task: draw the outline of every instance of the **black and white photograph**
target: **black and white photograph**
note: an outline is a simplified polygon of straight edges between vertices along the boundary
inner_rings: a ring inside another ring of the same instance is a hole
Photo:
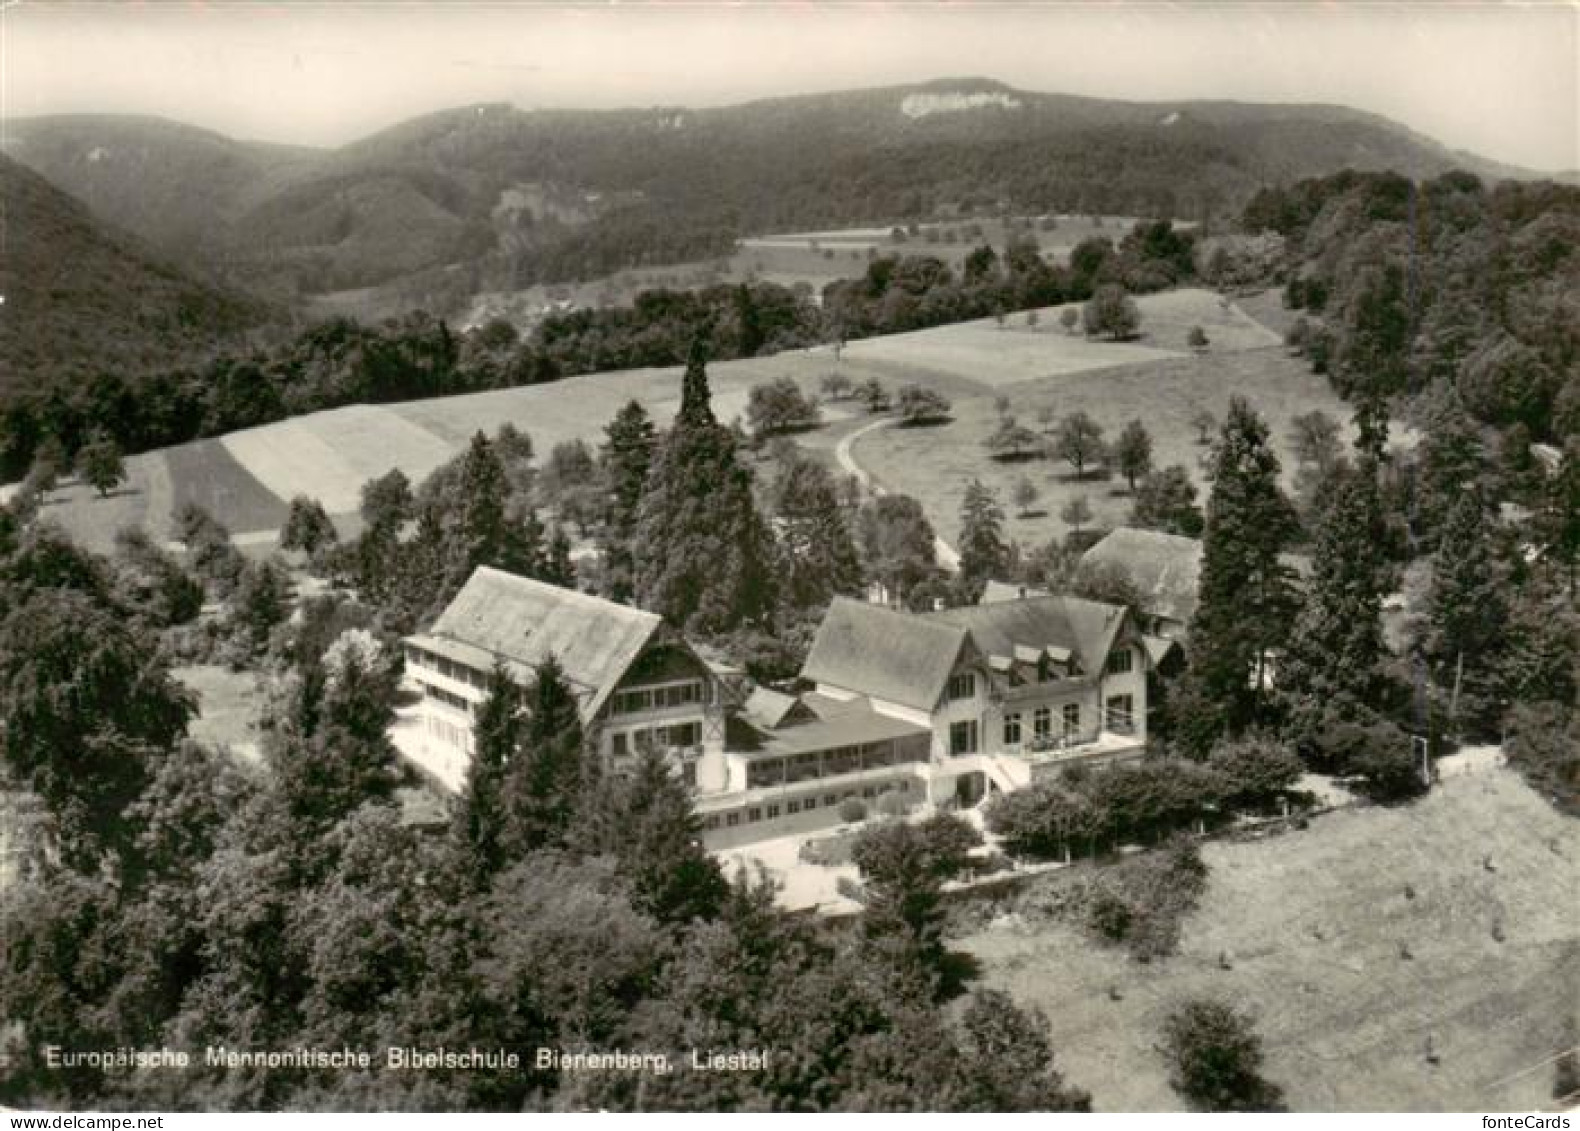
[[[0,1118],[6,1127],[162,1127],[191,1113],[938,1112],[1133,1113],[1140,1128],[1199,1112],[1459,1114],[1462,1127],[1568,1128],[1580,1101],[1580,4],[1552,2],[462,2],[0,2]]]

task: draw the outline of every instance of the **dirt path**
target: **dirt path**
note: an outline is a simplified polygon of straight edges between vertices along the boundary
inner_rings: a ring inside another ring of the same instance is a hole
[[[866,471],[857,464],[852,453],[853,444],[859,438],[891,423],[888,419],[879,419],[844,436],[835,447],[834,454],[841,469],[856,478],[860,484],[875,496],[884,496],[888,492]],[[958,571],[960,563],[959,555],[947,542],[935,536],[935,552],[940,566],[952,572]]]

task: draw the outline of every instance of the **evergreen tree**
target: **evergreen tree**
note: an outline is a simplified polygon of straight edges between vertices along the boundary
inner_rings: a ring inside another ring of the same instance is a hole
[[[485,890],[505,864],[506,821],[504,788],[506,776],[520,749],[523,726],[521,691],[501,660],[492,668],[485,699],[474,718],[474,751],[456,809],[452,833],[458,865],[476,892]]]
[[[1290,733],[1299,741],[1311,737],[1333,713],[1356,722],[1367,721],[1369,713],[1386,707],[1388,683],[1381,669],[1387,654],[1382,632],[1381,609],[1386,586],[1386,564],[1381,558],[1387,534],[1378,492],[1376,467],[1367,457],[1356,470],[1341,471],[1319,498],[1319,515],[1305,603],[1293,626],[1285,655],[1279,665],[1278,690],[1289,714]]]
[[[1450,692],[1451,709],[1472,726],[1489,724],[1497,707],[1495,673],[1501,665],[1508,609],[1503,592],[1505,580],[1494,555],[1492,517],[1479,491],[1466,491],[1447,514],[1433,561],[1433,575],[1427,603],[1427,631],[1423,650],[1433,667],[1437,683]]]
[[[79,451],[76,460],[78,474],[103,497],[127,477],[120,447],[107,433],[96,431]]]
[[[701,341],[694,343],[683,382],[682,403],[673,426],[660,446],[642,500],[633,553],[636,564],[636,589],[644,607],[662,614],[672,624],[705,634],[726,632],[742,624],[763,621],[773,608],[772,541],[753,499],[751,472],[737,459],[737,441],[730,429],[718,424],[711,407]]]
[[[1488,469],[1488,460],[1478,428],[1459,402],[1457,394],[1450,393],[1445,400],[1428,409],[1424,434],[1417,451],[1417,479],[1416,518],[1418,527],[1426,530],[1430,545],[1435,546],[1451,511],[1467,492],[1478,492]]]
[[[1009,549],[1003,537],[1004,515],[992,491],[974,478],[968,486],[962,503],[960,539],[960,580],[962,584],[978,593],[987,580],[1004,575],[1009,563]]]
[[[638,521],[642,496],[653,461],[657,441],[654,425],[640,402],[631,399],[604,430],[607,438],[602,453],[603,468],[609,492],[603,542],[609,573],[608,594],[616,600],[628,599],[632,593],[632,545]]]
[[[1260,717],[1268,653],[1282,645],[1294,608],[1288,572],[1279,559],[1295,530],[1293,508],[1278,486],[1279,462],[1268,442],[1268,428],[1245,400],[1234,397],[1213,453],[1198,607],[1190,629],[1190,667],[1177,701],[1181,736],[1193,751],[1203,755],[1224,731],[1237,735]]]
[[[620,861],[620,873],[630,882],[636,906],[663,922],[677,923],[714,918],[726,901],[730,888],[713,856],[702,846],[701,826],[693,811],[690,793],[657,750],[648,749],[628,773],[606,775],[591,793],[578,826],[578,847],[590,854],[608,854]]]
[[[776,482],[774,504],[779,522],[780,591],[784,600],[795,609],[821,609],[836,595],[860,592],[861,569],[856,547],[831,474],[821,465],[799,457],[789,462]]]
[[[479,430],[473,437],[460,469],[458,509],[446,552],[444,593],[448,595],[456,592],[478,566],[499,565],[507,550],[507,524],[505,511],[507,492],[503,467],[488,438]]]
[[[503,786],[504,851],[507,860],[516,861],[530,852],[565,841],[581,798],[583,783],[583,735],[576,701],[558,661],[551,655],[538,664],[534,685],[523,701],[525,713],[519,754],[507,763]]]

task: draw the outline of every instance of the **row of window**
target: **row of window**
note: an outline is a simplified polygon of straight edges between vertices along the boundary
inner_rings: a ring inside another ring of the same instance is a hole
[[[921,740],[900,742],[889,740],[857,746],[842,747],[824,751],[811,751],[784,758],[769,758],[751,762],[747,768],[747,785],[752,788],[794,783],[884,767],[904,762],[925,761],[928,756],[928,742]]]
[[[455,681],[465,683],[480,690],[486,690],[488,679],[487,674],[414,646],[407,645],[407,661],[412,664],[425,667]]]
[[[636,688],[617,691],[612,699],[611,710],[614,715],[627,714],[666,709],[704,702],[703,680],[690,680],[684,682],[657,686]]]
[[[613,733],[611,739],[613,756],[619,757],[653,748],[693,747],[701,744],[701,728],[697,721]]]
[[[455,710],[468,715],[472,713],[474,708],[471,702],[459,696],[444,689],[425,683],[423,687],[425,697],[440,702]]]
[[[454,724],[442,719],[428,716],[425,723],[426,733],[446,745],[469,754],[473,752],[473,742],[470,728]]]
[[[956,672],[950,677],[947,687],[947,700],[954,701],[973,698],[976,694],[976,677],[974,672]],[[1062,670],[1044,654],[1039,656],[1036,663],[1036,679],[1038,683],[1051,682],[1066,675],[1073,676],[1079,673],[1079,668],[1072,658],[1067,670]],[[1122,674],[1132,671],[1135,662],[1133,649],[1121,648],[1110,654],[1107,663],[1107,671],[1112,674]],[[1018,686],[1023,682],[1018,669],[1011,676],[1011,683]]]
[[[1005,714],[1003,721],[1003,741],[1006,746],[1017,746],[1023,742],[1023,716],[1021,712]],[[1067,739],[1079,734],[1081,723],[1081,707],[1077,702],[1062,705],[1061,719],[1063,736]],[[1047,706],[1036,708],[1033,714],[1033,734],[1035,739],[1046,740],[1052,736],[1052,709]]]
[[[781,803],[767,803],[761,806],[751,806],[742,811],[705,816],[703,823],[705,829],[733,828],[779,818],[781,814]],[[859,796],[871,801],[890,792],[909,793],[911,782],[905,779],[898,782],[866,787],[861,790]],[[820,799],[816,796],[790,800],[783,803],[783,814],[788,815],[814,811],[819,807]],[[857,792],[853,790],[840,794],[832,793],[821,796],[821,807],[833,808],[845,800],[857,797]]]

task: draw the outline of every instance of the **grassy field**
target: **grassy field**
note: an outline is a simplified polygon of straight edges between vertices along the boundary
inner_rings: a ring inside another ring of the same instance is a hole
[[[234,753],[247,760],[256,760],[259,756],[259,713],[263,703],[263,695],[256,672],[235,672],[219,665],[196,665],[174,668],[171,673],[179,683],[196,693],[199,699],[199,713],[189,728],[189,734],[195,741],[229,747]]]
[[[1221,995],[1253,1013],[1267,1055],[1266,1076],[1283,1087],[1292,1110],[1527,1110],[1550,1105],[1553,1071],[1548,1059],[1560,1050],[1580,971],[1580,922],[1573,899],[1580,886],[1580,827],[1551,810],[1509,770],[1492,769],[1443,782],[1428,798],[1402,809],[1357,808],[1320,816],[1306,829],[1263,840],[1206,845],[1210,884],[1173,957],[1142,965],[1066,926],[1008,921],[952,942],[982,963],[982,982],[1042,1008],[1049,1018],[1057,1061],[1068,1079],[1090,1090],[1097,1110],[1179,1110],[1157,1047],[1162,1020],[1176,1002],[1198,995]],[[1426,1060],[1428,1037],[1439,1063]]]
[[[1208,487],[1199,463],[1206,451],[1190,421],[1204,407],[1221,420],[1231,395],[1246,396],[1268,423],[1288,480],[1295,466],[1286,436],[1291,417],[1318,408],[1345,422],[1351,414],[1322,377],[1310,373],[1305,363],[1273,347],[1235,353],[1209,353],[1025,381],[1002,389],[1019,421],[1036,429],[1038,410],[1051,407],[1056,419],[1081,409],[1098,422],[1109,440],[1131,419],[1141,418],[1152,436],[1154,466],[1183,465],[1190,471],[1204,502]],[[1008,463],[992,460],[982,443],[997,424],[992,396],[955,401],[953,419],[945,425],[914,429],[883,428],[860,438],[854,446],[854,458],[887,488],[916,496],[945,539],[954,539],[964,489],[974,476],[996,491],[1007,515],[1006,535],[1031,546],[1067,532],[1059,513],[1066,500],[1086,496],[1099,527],[1123,524],[1133,505],[1122,478],[1073,480],[1073,468],[1052,458]],[[1024,474],[1042,491],[1034,515],[1021,517],[1010,503],[1012,485]]]
[[[1112,432],[1133,417],[1143,418],[1154,435],[1157,463],[1195,465],[1201,454],[1189,420],[1202,405],[1220,414],[1234,391],[1248,395],[1267,416],[1280,443],[1289,417],[1317,406],[1346,419],[1348,411],[1301,361],[1286,357],[1269,330],[1207,291],[1190,290],[1142,298],[1143,338],[1131,344],[1098,343],[1066,334],[1057,324],[1057,308],[1044,311],[1033,326],[1018,314],[1000,328],[989,320],[847,344],[838,362],[826,347],[710,366],[715,412],[724,422],[743,415],[751,386],[788,375],[811,394],[835,367],[856,383],[874,376],[892,389],[914,381],[938,390],[954,401],[954,419],[943,427],[916,430],[880,429],[857,442],[854,458],[887,488],[917,495],[945,538],[953,537],[960,497],[973,474],[1000,490],[1003,499],[1020,474],[1030,475],[1043,491],[1039,516],[1011,518],[1010,535],[1024,542],[1039,542],[1065,531],[1057,516],[1065,498],[1087,494],[1100,524],[1118,523],[1130,504],[1105,482],[1069,483],[1069,468],[1046,460],[1009,466],[990,461],[980,442],[993,425],[993,396],[1006,395],[1023,423],[1034,424],[1038,408],[1049,404],[1058,415],[1083,407]],[[580,438],[596,444],[620,406],[635,397],[665,426],[678,406],[681,371],[671,368],[593,374],[544,385],[402,404],[344,407],[135,458],[128,487],[105,501],[76,486],[59,490],[49,512],[87,544],[107,549],[118,527],[141,522],[158,537],[168,537],[170,512],[188,500],[197,501],[259,551],[285,518],[287,500],[299,493],[317,498],[342,522],[355,511],[363,483],[398,466],[415,482],[464,448],[473,433],[512,422],[531,437],[541,457],[560,441]],[[869,419],[852,401],[824,405],[825,428],[798,436],[798,442],[817,453],[829,451],[840,436]],[[1188,352],[1183,339],[1193,325],[1204,325],[1213,344],[1204,356]]]

